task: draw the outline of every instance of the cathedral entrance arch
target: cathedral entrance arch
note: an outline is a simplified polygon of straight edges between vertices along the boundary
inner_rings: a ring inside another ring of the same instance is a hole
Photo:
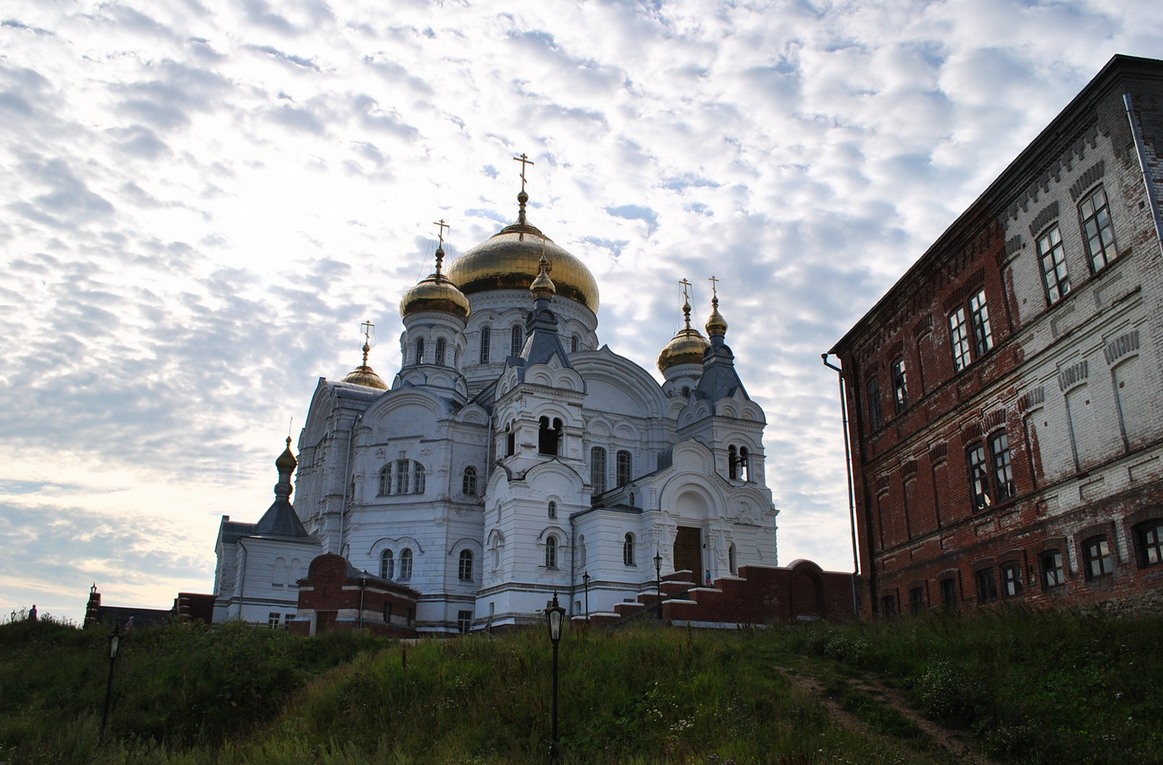
[[[678,526],[674,546],[674,555],[675,571],[685,570],[692,570],[695,583],[700,583],[702,579],[701,530],[695,527]]]

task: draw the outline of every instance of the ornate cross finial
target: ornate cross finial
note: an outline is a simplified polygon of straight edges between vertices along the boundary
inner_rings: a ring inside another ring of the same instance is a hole
[[[526,154],[522,153],[519,157],[513,157],[514,162],[515,161],[521,162],[522,166],[520,173],[520,177],[522,185],[520,191],[525,192],[526,179],[525,174],[526,166],[536,164],[531,160],[529,160]]]
[[[368,356],[370,349],[370,338],[372,329],[374,329],[374,324],[369,321],[371,320],[365,320],[365,322],[361,324],[365,337],[365,342],[362,348],[363,356],[363,360],[362,365],[366,367],[368,360]]]
[[[683,286],[684,302],[689,302],[689,289],[692,285],[685,277],[678,282]]]
[[[442,247],[443,241],[443,235],[446,230],[450,230],[450,225],[445,222],[443,218],[438,221],[432,223],[438,226],[438,233],[439,243]]]
[[[712,283],[713,297],[717,299],[717,282],[718,280],[716,276],[712,275],[709,279]]]

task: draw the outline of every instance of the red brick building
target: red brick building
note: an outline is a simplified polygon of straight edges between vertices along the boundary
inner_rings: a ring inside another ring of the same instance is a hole
[[[298,580],[298,607],[296,616],[288,625],[293,633],[313,636],[323,632],[362,629],[395,637],[416,638],[415,621],[416,607],[419,593],[398,583],[357,570],[344,557],[334,554],[323,554],[311,560],[306,578]],[[464,624],[461,631],[467,631],[469,624]]]
[[[863,587],[862,612],[883,615],[942,606],[974,606],[1007,599],[1038,606],[1163,599],[1163,270],[1159,210],[1163,174],[1157,150],[1163,145],[1163,61],[1116,56],[831,350],[841,361]]]

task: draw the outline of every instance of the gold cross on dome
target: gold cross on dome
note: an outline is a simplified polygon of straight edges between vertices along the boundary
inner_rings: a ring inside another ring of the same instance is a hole
[[[692,285],[685,277],[679,281],[683,287],[684,301],[689,302],[689,289]]]
[[[432,224],[438,226],[438,235],[441,247],[443,243],[443,235],[446,230],[450,230],[450,225],[445,222],[443,218],[438,221]]]
[[[526,166],[536,164],[531,160],[529,160],[526,154],[522,153],[519,157],[513,157],[513,160],[520,162],[522,166],[520,174],[520,178],[522,183],[521,191],[524,192],[525,190],[526,179],[525,174]]]
[[[717,282],[718,280],[716,276],[712,275],[709,279],[712,283],[713,297],[717,297]]]

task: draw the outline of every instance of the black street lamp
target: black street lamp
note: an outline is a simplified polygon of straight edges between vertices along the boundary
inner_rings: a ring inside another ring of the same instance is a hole
[[[119,645],[121,637],[119,630],[119,624],[115,623],[115,628],[110,637],[109,648],[109,669],[105,702],[104,709],[99,736],[99,746],[103,745],[107,728],[107,724],[111,701],[111,694],[114,672],[114,668],[119,649]]]
[[[558,725],[558,649],[564,621],[565,611],[559,604],[556,592],[554,592],[553,600],[545,611],[550,640],[553,648],[552,664],[552,739],[549,754],[549,762],[554,765],[559,762]]]
[[[662,620],[663,616],[662,609],[661,586],[660,572],[662,559],[660,553],[656,547],[656,554],[653,559],[656,571],[656,591],[657,599],[658,619]]]
[[[590,576],[587,570],[583,572],[583,580],[585,595],[585,616],[587,624],[590,622],[590,610],[588,594]]]

